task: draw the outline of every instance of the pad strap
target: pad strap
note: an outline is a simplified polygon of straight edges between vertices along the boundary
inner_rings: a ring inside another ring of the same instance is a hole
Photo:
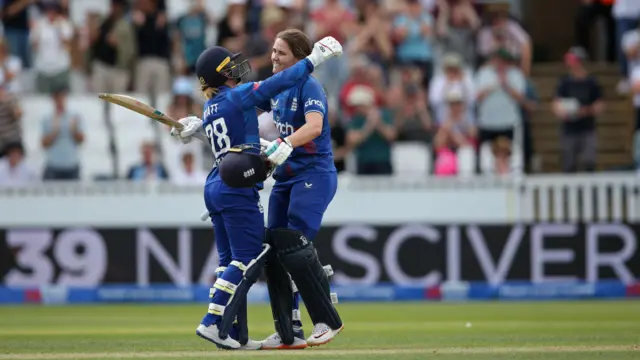
[[[237,285],[234,284],[228,281],[221,278],[218,278],[214,284],[214,288],[225,292],[231,295],[235,294],[236,288],[237,290]]]
[[[215,315],[223,315],[224,311],[226,307],[222,305],[211,303],[210,302],[208,309],[208,313]]]

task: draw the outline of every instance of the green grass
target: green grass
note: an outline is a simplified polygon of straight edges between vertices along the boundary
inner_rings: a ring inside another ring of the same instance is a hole
[[[322,347],[297,351],[274,351],[242,352],[218,351],[215,346],[195,336],[195,329],[206,309],[206,305],[133,305],[40,307],[36,306],[0,307],[0,359],[128,359],[143,358],[166,359],[230,359],[239,358],[256,359],[270,357],[299,360],[318,359],[407,359],[479,360],[526,359],[581,359],[640,359],[640,302],[628,301],[549,302],[527,303],[518,302],[486,303],[354,303],[338,304],[346,329],[331,343]],[[250,335],[255,339],[261,339],[273,332],[269,307],[253,305],[250,309]],[[310,331],[310,321],[305,317],[306,331]]]

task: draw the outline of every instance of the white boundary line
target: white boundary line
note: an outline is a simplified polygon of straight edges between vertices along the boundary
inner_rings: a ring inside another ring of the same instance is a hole
[[[207,351],[170,351],[112,352],[90,353],[36,353],[0,354],[0,359],[25,360],[38,360],[51,359],[70,360],[74,359],[135,358],[200,358],[212,356],[214,353],[224,357],[240,358],[256,356],[265,357],[273,356],[278,357],[301,356],[324,356],[328,357],[358,355],[446,354],[498,354],[521,353],[568,353],[591,352],[640,352],[640,345],[612,345],[608,346],[572,346],[508,347],[462,347],[440,348],[406,349],[347,349],[325,350],[285,351],[221,351],[217,350]]]

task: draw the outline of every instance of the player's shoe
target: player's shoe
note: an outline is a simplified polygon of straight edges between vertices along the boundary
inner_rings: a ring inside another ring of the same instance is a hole
[[[218,326],[214,324],[207,326],[200,324],[196,330],[196,334],[200,337],[213,343],[218,347],[223,349],[230,350],[239,350],[242,346],[239,342],[231,338],[230,336],[225,339],[221,339],[219,336],[219,331]]]
[[[261,346],[261,342],[250,339],[248,339],[247,343],[243,345],[242,344],[239,340],[239,333],[238,324],[237,322],[233,324],[231,329],[229,333],[229,337],[241,343],[241,347],[237,350],[260,350]]]
[[[261,350],[262,346],[262,342],[249,339],[247,343],[245,345],[241,345],[241,347],[237,350]]]
[[[294,327],[294,342],[289,345],[284,344],[278,332],[276,332],[261,342],[262,350],[284,350],[303,349],[307,347],[308,345],[304,338],[304,333],[302,329]]]
[[[262,347],[262,343],[259,341],[251,340],[253,339],[248,339],[247,343],[243,345],[241,344],[240,348],[236,350],[244,350],[251,351],[260,350]],[[223,349],[225,349],[224,348],[217,344],[216,343],[216,347]]]
[[[309,346],[318,346],[326,344],[332,340],[337,334],[341,332],[345,325],[342,325],[339,329],[333,330],[327,325],[323,323],[315,324],[311,335],[306,341]]]

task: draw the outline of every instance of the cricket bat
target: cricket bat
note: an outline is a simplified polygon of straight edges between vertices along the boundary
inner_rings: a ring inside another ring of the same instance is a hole
[[[183,125],[174,119],[166,115],[160,111],[147,104],[140,101],[128,95],[107,93],[101,93],[98,97],[103,100],[126,108],[150,118],[168,126],[174,127],[178,129],[182,129]],[[209,143],[207,138],[202,132],[196,132],[193,136],[204,142]]]

